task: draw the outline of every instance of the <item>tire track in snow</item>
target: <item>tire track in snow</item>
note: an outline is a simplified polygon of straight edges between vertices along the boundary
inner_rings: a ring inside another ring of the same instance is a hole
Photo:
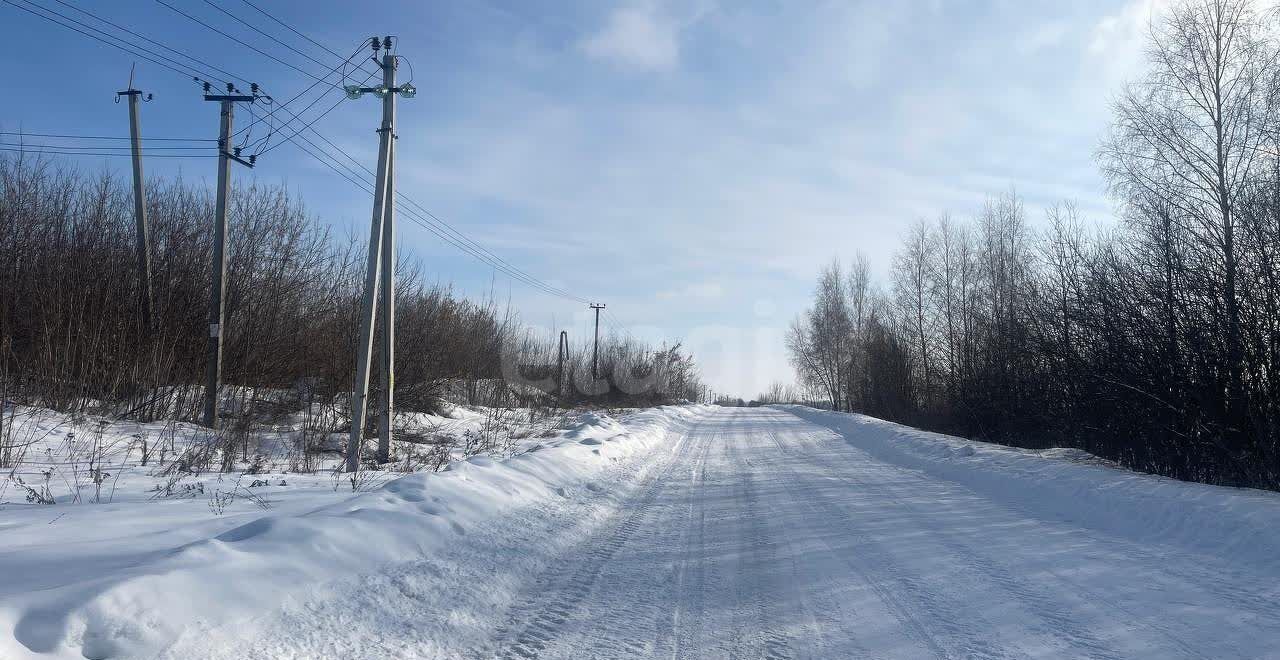
[[[632,536],[606,564],[597,579],[592,595],[580,605],[589,618],[574,639],[562,638],[563,646],[574,649],[571,658],[587,657],[599,659],[656,657],[661,640],[670,638],[666,626],[676,579],[676,564],[665,560],[671,549],[680,546],[670,537],[677,536],[680,529],[664,522],[676,518],[680,507],[672,501],[685,481],[682,463],[693,455],[705,456],[705,446],[699,451],[697,439],[687,434],[680,441],[682,451],[675,452],[654,485],[654,497],[641,521],[640,532]]]
[[[924,521],[928,518],[905,500],[900,491],[882,482],[853,477],[846,466],[838,466],[830,461],[820,449],[812,448],[806,454],[824,465],[828,472],[850,486],[877,493],[882,499],[892,502],[917,521],[917,526],[943,547],[962,558],[958,565],[967,572],[979,571],[979,577],[990,581],[1021,602],[1026,613],[1042,618],[1043,625],[1036,627],[1039,631],[1049,634],[1067,645],[1077,642],[1086,646],[1089,657],[1120,658],[1125,656],[1113,650],[1080,624],[1074,613],[1062,611],[1062,596],[1073,593],[1086,596],[1088,600],[1075,596],[1078,600],[1110,610],[1112,615],[1103,618],[1109,622],[1119,622],[1130,631],[1141,632],[1145,629],[1134,626],[1132,622],[1142,621],[1147,630],[1162,638],[1184,657],[1197,658],[1211,658],[1152,615],[1135,611],[1077,581],[1065,576],[1048,566],[1044,570],[1069,588],[1056,593],[1037,592],[1028,581],[1012,578],[1017,572],[1007,566],[1002,567],[993,559],[983,555],[971,546],[943,534]],[[866,454],[864,461],[880,463]],[[896,466],[889,466],[906,474],[910,472]],[[838,442],[845,443],[844,439],[837,436]]]
[[[680,446],[643,488],[640,495],[623,507],[628,513],[604,534],[596,533],[585,549],[572,550],[536,581],[532,588],[536,591],[516,603],[507,613],[507,624],[497,631],[500,658],[518,660],[540,657],[544,651],[555,645],[571,626],[583,602],[592,594],[607,564],[643,528],[644,519],[650,516],[656,497],[663,488],[672,469],[690,451],[692,432],[680,440]],[[608,644],[605,657],[644,657],[648,651],[646,645],[630,640],[616,640],[616,644]],[[624,618],[628,626],[647,620],[654,621],[655,617],[632,616]]]
[[[780,601],[782,586],[771,568],[778,565],[777,541],[771,538],[766,526],[753,473],[754,467],[740,452],[738,444],[747,440],[731,433],[724,441],[725,455],[738,477],[735,481],[735,500],[742,508],[739,520],[742,524],[740,548],[748,550],[739,555],[738,593],[742,618],[735,636],[739,643],[731,657],[739,658],[752,657],[770,660],[790,660],[793,656],[791,638],[777,628],[777,622],[783,618],[769,606]],[[743,645],[750,640],[756,648],[744,649]]]
[[[945,645],[921,622],[914,612],[919,609],[933,611],[936,607],[927,605],[923,608],[908,608],[898,596],[880,583],[869,569],[834,548],[821,536],[816,536],[815,540],[826,549],[829,554],[837,558],[861,577],[864,584],[871,589],[906,633],[910,637],[928,649],[935,657],[944,658],[953,657],[948,648],[951,644]],[[814,497],[798,490],[799,474],[787,460],[777,462],[789,473],[789,478],[783,478],[782,482],[794,501],[803,503],[812,514],[830,519],[845,519],[849,516],[844,512],[833,509],[833,504],[820,497]],[[781,454],[787,455],[772,430],[764,432]],[[917,602],[925,603],[927,599],[916,593]],[[980,647],[981,643],[975,643],[971,647]],[[862,547],[870,547],[865,541]],[[919,592],[918,588],[910,591]],[[862,553],[854,553],[860,557]],[[996,657],[984,655],[980,657]]]
[[[704,495],[707,478],[707,457],[717,435],[703,440],[690,474],[690,480],[687,492],[687,516],[673,599],[672,614],[666,629],[667,639],[671,648],[670,656],[673,660],[686,657],[692,648],[695,653],[702,630],[707,578],[705,558],[707,520]],[[685,607],[685,594],[689,594],[689,607]]]
[[[860,478],[850,471],[851,465],[838,465],[825,456],[816,438],[807,438],[812,441],[804,455],[821,464],[827,473],[850,487],[863,492],[873,492],[882,501],[891,502],[914,521],[913,527],[923,531],[929,538],[958,559],[954,567],[971,584],[980,586],[985,583],[993,585],[1022,605],[1022,610],[1039,622],[1032,630],[1056,641],[1059,653],[1074,654],[1083,653],[1092,658],[1117,659],[1122,657],[1080,624],[1077,611],[1064,611],[1060,593],[1056,595],[1035,589],[1030,581],[1017,579],[1017,571],[984,555],[971,546],[943,532],[894,488],[882,482]]]
[[[820,622],[816,612],[822,612],[822,622],[849,622],[857,619],[857,614],[852,605],[827,587],[833,574],[848,568],[830,552],[831,562],[815,565],[814,557],[805,546],[812,535],[806,525],[810,521],[788,501],[772,492],[767,494],[768,508],[755,506],[753,517],[768,527],[767,536],[775,544],[773,562],[763,570],[773,584],[791,586],[787,594],[775,589],[775,598],[766,597],[760,616],[762,622],[778,622],[788,610],[778,607],[778,595],[789,595],[797,597],[791,606],[798,615],[795,630],[788,632],[766,632],[763,655],[767,659],[789,657],[825,659],[831,657],[876,658],[853,634],[852,626],[831,626]],[[736,452],[740,457],[739,472],[753,478],[758,474],[764,475],[766,483],[775,483],[777,471],[772,466],[777,456],[769,439],[757,432],[739,437],[748,451]],[[785,562],[787,579],[776,567]],[[758,470],[756,461],[762,459],[763,468]],[[802,591],[795,585],[806,585]],[[762,623],[761,628],[767,630],[768,626]]]

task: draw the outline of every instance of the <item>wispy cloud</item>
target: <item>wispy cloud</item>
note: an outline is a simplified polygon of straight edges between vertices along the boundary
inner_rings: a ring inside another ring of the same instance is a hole
[[[1101,221],[1110,211],[1092,155],[1106,122],[1109,90],[1141,67],[1141,35],[1154,0],[1128,3],[1092,0],[1065,9],[1021,3],[726,3],[698,13],[683,4],[642,1],[585,15],[516,16],[470,60],[458,58],[458,87],[439,90],[456,106],[405,140],[402,181],[503,255],[535,272],[564,276],[566,288],[608,302],[610,311],[655,336],[720,347],[699,358],[716,388],[750,396],[773,380],[789,380],[779,329],[807,302],[816,266],[831,257],[865,252],[878,272],[886,270],[903,226],[947,210],[960,218],[980,210],[984,196],[1017,187],[1036,222],[1040,206],[1071,198]],[[529,299],[527,308],[546,311],[546,299]],[[562,320],[577,308],[552,311]]]
[[[1053,21],[1034,26],[1020,34],[1015,43],[1016,48],[1024,55],[1036,53],[1048,48],[1058,47],[1065,43],[1070,34],[1070,25],[1064,21]]]
[[[1098,54],[1122,51],[1130,52],[1141,49],[1149,27],[1168,5],[1168,0],[1131,0],[1115,11],[1100,18],[1095,26],[1088,48],[1090,53]]]
[[[714,281],[691,283],[682,287],[660,291],[655,296],[660,300],[702,300],[719,298],[725,295],[725,288],[721,283]]]
[[[671,17],[666,15],[652,4],[618,8],[610,13],[604,26],[598,31],[585,38],[580,44],[582,51],[592,57],[612,62],[625,67],[640,70],[668,70],[677,66],[680,54],[679,37],[679,24]]]

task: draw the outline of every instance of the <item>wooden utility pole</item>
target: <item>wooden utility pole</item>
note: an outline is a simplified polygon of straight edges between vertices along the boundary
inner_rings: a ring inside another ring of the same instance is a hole
[[[593,381],[592,385],[594,390],[595,381],[598,380],[598,351],[599,329],[599,321],[600,311],[607,306],[603,304],[589,303],[589,308],[595,310],[595,333],[593,349],[593,358],[592,371]]]
[[[568,355],[568,342],[567,331],[562,330],[559,335],[558,348],[557,390],[557,396],[563,403],[564,397],[564,382],[565,378],[564,365],[566,359]]]
[[[136,265],[139,293],[139,305],[143,340],[150,340],[153,318],[153,304],[149,232],[144,185],[140,131],[139,104],[144,92],[133,88],[133,70],[131,70],[128,88],[117,93],[116,102],[122,96],[127,97],[128,101],[130,120],[136,246]],[[149,102],[152,98],[149,93],[146,98]]]
[[[237,102],[253,103],[255,95],[240,95],[231,83],[227,83],[227,94],[209,95],[210,85],[206,82],[204,100],[218,102],[220,106],[220,130],[218,144],[219,159],[218,164],[217,196],[215,208],[211,298],[208,317],[209,329],[206,356],[206,385],[204,405],[204,426],[216,428],[218,421],[218,392],[220,384],[223,340],[225,321],[225,299],[227,260],[226,247],[228,232],[227,222],[228,206],[231,184],[231,166],[232,160],[252,168],[252,162],[243,160],[232,153],[231,140],[234,123],[234,109]]]
[[[383,81],[381,86],[372,88],[351,86],[345,88],[349,98],[357,99],[367,92],[382,97],[383,112],[379,135],[379,150],[369,248],[360,326],[360,336],[357,348],[356,372],[351,405],[351,425],[346,464],[348,472],[358,471],[363,430],[368,410],[368,396],[375,324],[380,298],[382,303],[381,375],[385,398],[379,431],[378,460],[383,463],[388,459],[392,435],[394,375],[394,277],[395,255],[393,162],[395,133],[395,96],[411,98],[417,93],[411,84],[396,86],[397,57],[391,52],[391,37],[381,40],[375,36],[372,41],[374,52],[385,49],[381,62]]]

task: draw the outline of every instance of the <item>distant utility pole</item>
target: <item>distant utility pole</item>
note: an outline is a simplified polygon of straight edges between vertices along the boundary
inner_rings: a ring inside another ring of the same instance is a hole
[[[607,306],[604,304],[589,303],[589,307],[595,310],[595,336],[593,350],[593,366],[592,370],[593,380],[593,392],[595,382],[598,378],[597,370],[598,362],[599,319],[600,311]]]
[[[226,94],[210,94],[211,86],[207,81],[204,85],[204,100],[220,102],[220,131],[218,143],[218,172],[212,267],[212,284],[208,319],[209,329],[206,357],[206,386],[204,406],[204,426],[216,428],[218,420],[218,391],[220,382],[225,315],[225,300],[227,257],[226,252],[228,203],[231,186],[231,162],[235,161],[248,167],[253,167],[255,158],[251,156],[247,161],[240,158],[238,148],[233,151],[231,144],[235,104],[239,102],[252,103],[257,99],[257,84],[251,86],[252,95],[241,94],[230,82],[226,84]]]
[[[567,331],[562,330],[559,335],[558,348],[557,392],[558,397],[562,402],[564,399],[564,379],[565,381],[564,365],[568,352],[568,340]]]
[[[380,65],[383,71],[383,85],[376,87],[346,86],[345,90],[349,98],[357,99],[366,93],[375,94],[383,99],[383,112],[379,135],[379,150],[369,248],[357,353],[356,374],[351,403],[351,426],[346,465],[348,472],[358,471],[363,429],[366,418],[374,332],[379,297],[382,303],[381,375],[385,398],[379,431],[378,460],[383,463],[388,459],[392,434],[394,375],[394,305],[395,287],[394,176],[395,100],[397,95],[412,99],[417,90],[410,84],[396,85],[397,58],[392,52],[392,42],[389,36],[384,40],[374,37],[371,44],[376,55],[379,50],[385,50]],[[381,271],[386,271],[386,276],[381,278]]]
[[[150,340],[153,315],[153,306],[149,232],[144,185],[140,131],[139,103],[144,93],[133,88],[133,69],[131,68],[128,89],[117,93],[116,102],[123,96],[128,98],[130,121],[134,202],[135,212],[137,276],[139,289],[139,305],[141,317],[142,333],[145,340]],[[147,93],[145,100],[150,101],[152,96]]]

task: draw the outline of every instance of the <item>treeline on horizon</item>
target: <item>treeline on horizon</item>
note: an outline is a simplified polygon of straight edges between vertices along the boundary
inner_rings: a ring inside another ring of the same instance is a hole
[[[86,174],[63,163],[30,153],[0,158],[0,404],[32,404],[64,411],[86,411],[141,419],[199,419],[205,364],[214,199],[208,189],[183,180],[150,179],[147,199],[151,236],[154,319],[148,331],[142,325],[130,179],[109,173]],[[230,237],[223,375],[227,415],[246,413],[255,391],[287,392],[286,401],[329,402],[344,416],[354,378],[356,326],[365,268],[365,243],[350,237],[336,237],[281,187],[252,184],[234,189],[230,206]],[[656,346],[610,334],[601,336],[598,382],[591,379],[591,344],[574,336],[562,391],[556,377],[557,337],[541,336],[492,300],[466,300],[444,285],[430,284],[418,261],[402,257],[397,264],[396,409],[433,412],[444,398],[491,406],[607,405],[642,406],[706,396],[692,358],[678,346]]]
[[[1071,203],[1054,205],[1039,228],[1032,227],[1022,200],[1013,192],[992,197],[971,222],[945,216],[909,227],[894,257],[890,282],[884,289],[873,283],[865,258],[828,265],[820,275],[811,308],[793,322],[786,345],[803,387],[832,406],[935,430],[1024,447],[1077,447],[1134,469],[1205,483],[1280,489],[1280,49],[1276,37],[1279,17],[1245,0],[1193,0],[1173,6],[1152,24],[1147,71],[1123,90],[1113,105],[1113,126],[1097,151],[1099,163],[1123,216],[1118,226],[1090,230]]]

